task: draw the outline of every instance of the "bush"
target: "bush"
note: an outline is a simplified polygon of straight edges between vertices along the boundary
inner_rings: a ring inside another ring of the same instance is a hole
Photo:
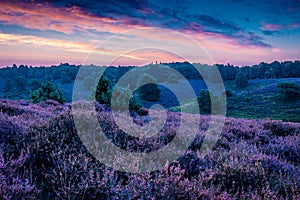
[[[48,81],[46,83],[42,84],[42,86],[38,89],[32,92],[31,93],[31,97],[34,103],[38,103],[42,101],[50,100],[54,100],[60,103],[64,103],[65,101],[63,94],[60,89],[58,85],[54,86],[52,82]]]
[[[140,97],[145,100],[148,101],[154,102],[158,101],[160,97],[160,93],[161,91],[156,84],[150,83],[152,84],[145,84],[148,82],[156,82],[155,78],[151,76],[148,74],[144,74],[144,75],[140,77],[138,81],[138,85],[141,85],[137,91]]]
[[[200,111],[201,112],[205,113],[203,114],[207,114],[211,113],[211,100],[209,91],[205,90],[201,90],[203,91],[200,91],[200,96],[199,94],[198,100]]]
[[[96,88],[95,97],[96,101],[97,101],[101,104],[110,105],[110,99],[111,95],[110,86],[110,82],[108,78],[104,76],[103,75],[100,79]]]
[[[237,88],[241,89],[246,87],[248,84],[248,80],[246,76],[243,72],[239,72],[236,76],[235,82],[236,88]]]
[[[115,99],[116,108],[121,111],[124,111],[128,106],[128,102],[129,104],[129,110],[137,112],[139,114],[144,114],[144,109],[143,111],[142,106],[139,102],[138,99],[134,96],[133,95],[133,91],[128,87],[130,86],[126,87],[116,86],[114,89],[115,95]],[[129,98],[129,102],[128,101]]]
[[[227,98],[234,96],[233,95],[232,91],[227,89],[226,88],[225,92],[222,93],[223,96],[225,96],[225,94]]]
[[[289,99],[291,98],[295,98],[299,96],[300,94],[300,89],[299,85],[295,84],[297,83],[287,82],[281,82],[283,83],[279,83],[277,86],[279,94],[279,97],[282,98],[286,99],[289,98]]]
[[[127,106],[128,101],[127,101],[130,96],[129,105],[129,109],[130,111],[134,111],[141,115],[143,115],[147,113],[142,107],[142,106],[136,97],[132,96],[133,92],[129,87],[125,87],[117,86],[113,89],[117,91],[115,91],[116,99],[115,97],[116,108],[121,111],[124,111]],[[110,89],[110,81],[107,77],[103,76],[100,79],[96,89],[95,97],[96,101],[109,107],[111,107],[112,89]]]
[[[31,90],[36,90],[38,89],[43,85],[39,82],[41,81],[36,80],[34,80],[30,82],[29,86]]]

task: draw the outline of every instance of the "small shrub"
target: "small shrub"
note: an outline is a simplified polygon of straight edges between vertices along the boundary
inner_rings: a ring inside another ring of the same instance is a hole
[[[279,94],[279,97],[285,99],[290,99],[297,98],[300,94],[300,87],[296,83],[288,82],[281,82],[283,83],[279,83],[277,86]]]
[[[118,109],[120,111],[127,111],[124,109],[128,106],[129,110],[137,112],[139,114],[145,114],[141,104],[135,96],[133,96],[133,91],[128,87],[130,86],[126,87],[116,86],[114,89],[115,97],[114,101],[115,99],[116,109]],[[129,98],[129,102],[128,101]],[[129,105],[127,104],[129,103]]]
[[[207,114],[211,113],[211,100],[209,91],[205,90],[201,90],[199,95],[198,100],[200,111],[201,112],[205,114]]]
[[[126,107],[129,107],[129,110],[132,111],[136,112],[141,115],[143,115],[147,114],[147,111],[142,108],[142,106],[138,100],[134,95],[133,97],[133,92],[128,85],[128,87],[115,86],[114,90],[115,94],[115,102],[116,106],[115,108],[120,111],[124,111]],[[95,96],[97,102],[101,104],[103,104],[111,108],[112,89],[110,89],[110,82],[108,78],[104,76],[103,75],[100,79],[96,89]],[[129,106],[125,105],[129,103]],[[129,102],[127,101],[129,98]]]
[[[101,104],[110,105],[110,99],[111,95],[110,86],[110,82],[108,78],[104,76],[102,76],[99,80],[99,81],[96,88],[95,97],[96,101],[97,101]]]
[[[246,76],[243,72],[239,72],[236,76],[235,83],[236,88],[240,89],[244,88],[248,86],[248,80]]]
[[[225,92],[226,97],[229,98],[227,97],[232,97],[233,95],[233,94],[230,90],[226,89]]]
[[[48,81],[46,83],[42,84],[42,86],[38,89],[32,92],[31,93],[31,97],[34,103],[38,103],[42,101],[50,100],[54,100],[60,103],[64,103],[65,101],[63,94],[60,89],[58,85],[54,86],[52,82]]]
[[[153,84],[153,82],[156,82],[155,78],[149,75],[149,74],[145,74],[139,78],[138,83],[141,87],[140,86],[137,90],[137,92],[141,98],[147,101],[155,102],[159,100],[160,96],[161,90],[159,89],[157,84]],[[150,84],[147,84],[148,83]]]
[[[38,89],[43,85],[39,82],[41,81],[36,80],[34,80],[30,82],[29,86],[31,90],[36,90]]]

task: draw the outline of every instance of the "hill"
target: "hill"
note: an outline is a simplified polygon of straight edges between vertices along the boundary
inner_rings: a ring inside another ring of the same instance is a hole
[[[229,64],[225,65],[218,64],[214,65],[219,70],[224,82],[226,88],[232,92],[233,96],[227,99],[227,116],[230,117],[254,119],[258,119],[268,118],[294,122],[300,122],[300,98],[292,101],[280,100],[277,97],[277,90],[276,85],[280,82],[290,81],[300,85],[300,69],[300,61],[291,61],[279,62],[275,61],[271,63],[261,63],[257,65],[249,66],[234,66]],[[67,102],[72,102],[72,93],[75,79],[79,83],[82,94],[89,94],[94,86],[89,83],[98,80],[94,71],[105,70],[104,74],[108,77],[111,82],[111,87],[127,72],[133,69],[133,66],[112,67],[98,66],[77,66],[65,63],[58,66],[44,67],[30,67],[22,65],[4,68],[0,68],[0,99],[30,100],[30,92],[37,89],[45,81],[50,80],[59,85]],[[191,64],[186,62],[180,63],[161,63],[178,71],[187,80],[194,90],[197,96],[201,90],[206,89],[205,83],[195,68],[201,68],[203,72],[209,73],[212,66],[197,64]],[[161,97],[157,103],[169,108],[173,107],[173,110],[178,110],[178,104],[175,95],[169,90],[173,88],[182,88],[182,79],[169,80],[172,74],[166,73],[160,73],[158,82],[163,84],[165,87],[160,86],[161,91]],[[239,72],[243,72],[248,79],[249,84],[246,88],[236,89],[234,81],[236,76]],[[196,105],[191,104],[189,101],[192,96],[183,89],[181,91],[185,101],[184,111],[192,113]],[[146,73],[150,70],[155,70],[160,67],[160,64],[152,64],[141,67]],[[84,74],[77,75],[79,68],[83,67],[86,69]],[[144,101],[143,103],[145,107],[150,107],[153,103]],[[130,77],[130,80],[138,80],[139,77]]]
[[[300,78],[285,78],[283,79],[257,79],[249,80],[248,86],[241,89],[236,89],[234,81],[225,81],[224,84],[226,89],[231,91],[233,95],[227,98],[227,116],[237,118],[257,119],[270,118],[276,120],[280,120],[294,122],[300,122],[300,98],[290,100],[288,99],[282,99],[278,98],[278,91],[277,84],[283,82],[291,82],[300,85]],[[193,84],[194,88],[198,91],[206,89],[203,81],[199,80],[193,80]],[[183,111],[193,113],[196,105],[190,103],[187,97]],[[176,110],[176,105],[171,109]]]

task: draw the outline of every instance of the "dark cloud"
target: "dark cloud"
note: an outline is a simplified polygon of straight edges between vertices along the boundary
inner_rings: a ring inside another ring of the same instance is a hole
[[[266,31],[262,31],[264,35],[269,35],[267,36],[274,35],[282,35],[283,33],[279,31],[275,31],[265,30]]]
[[[213,17],[208,15],[200,15],[196,16],[188,16],[186,17],[186,21],[193,21],[184,29],[188,29],[194,31],[199,31],[216,34],[222,35],[227,38],[230,38],[235,40],[237,44],[242,45],[246,45],[265,47],[271,47],[271,45],[264,42],[262,37],[257,36],[252,32],[248,32],[236,24],[234,23],[219,19]]]
[[[278,7],[284,10],[291,11],[296,11],[298,10],[299,12],[300,6],[300,1],[298,0],[275,0],[276,4],[278,4]],[[273,2],[274,4],[274,1]]]
[[[223,30],[231,32],[234,32],[241,31],[241,28],[237,25],[223,21],[219,19],[217,19],[211,16],[205,15],[200,15],[195,17],[198,21],[198,23],[212,29]]]
[[[247,22],[250,22],[250,20],[247,16],[244,20]]]
[[[252,32],[249,32],[242,34],[234,36],[239,39],[239,44],[247,46],[249,45],[253,46],[253,45],[257,46],[266,47],[272,47],[272,45],[268,44],[263,42],[263,38],[259,36],[257,36],[253,33]]]

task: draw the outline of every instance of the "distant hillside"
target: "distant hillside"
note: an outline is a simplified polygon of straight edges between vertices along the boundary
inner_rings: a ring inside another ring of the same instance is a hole
[[[279,62],[275,61],[271,63],[261,63],[257,65],[237,67],[229,64],[225,65],[218,64],[214,66],[219,70],[224,81],[225,87],[233,93],[233,97],[228,98],[227,116],[241,118],[266,118],[266,117],[288,121],[300,122],[299,116],[300,116],[299,100],[289,101],[281,101],[277,99],[277,89],[276,84],[282,81],[287,81],[294,82],[300,85],[299,79],[300,77],[300,61],[291,61]],[[90,85],[91,80],[99,79],[94,72],[96,68],[105,70],[104,75],[108,77],[111,82],[111,87],[127,72],[135,67],[131,66],[117,67],[86,66],[77,66],[66,63],[58,66],[44,67],[30,67],[23,65],[4,68],[0,69],[0,99],[30,100],[30,92],[39,88],[41,84],[48,80],[52,81],[60,86],[65,98],[68,102],[72,102],[72,94],[75,78],[82,86],[82,93],[90,93],[94,86]],[[192,86],[197,96],[201,90],[207,89],[207,88],[202,78],[194,67],[200,67],[209,73],[211,66],[196,64],[192,65],[186,62],[182,63],[161,63],[167,65],[181,73],[189,82]],[[162,91],[159,103],[168,108],[179,106],[176,98],[169,89],[160,86]],[[182,80],[170,81],[171,74],[167,73],[160,73],[159,76],[164,85],[170,88],[174,87],[178,88],[182,87]],[[249,85],[245,88],[237,89],[234,82],[236,76],[239,72],[243,72],[249,81]],[[195,105],[188,104],[192,94],[188,94],[182,89],[182,93],[185,98],[186,104],[184,110],[188,112],[193,112]],[[155,70],[161,64],[151,64],[141,68],[146,73],[150,70]],[[86,67],[85,74],[76,75],[80,67]],[[130,80],[137,81],[139,77],[132,76]],[[149,107],[149,102],[143,101],[144,106]]]
[[[231,97],[227,97],[227,116],[230,117],[240,118],[257,119],[269,118],[274,119],[296,122],[300,122],[300,98],[295,99],[291,100],[278,98],[278,91],[277,84],[283,82],[290,82],[298,84],[300,87],[300,78],[287,78],[283,79],[261,79],[249,80],[248,86],[242,89],[236,89],[234,81],[225,81],[225,88],[231,91],[233,94]],[[196,105],[192,104],[187,100],[185,103],[183,110],[185,112],[194,113],[195,107]],[[200,80],[197,90],[206,89]],[[178,110],[176,106],[172,109]]]

